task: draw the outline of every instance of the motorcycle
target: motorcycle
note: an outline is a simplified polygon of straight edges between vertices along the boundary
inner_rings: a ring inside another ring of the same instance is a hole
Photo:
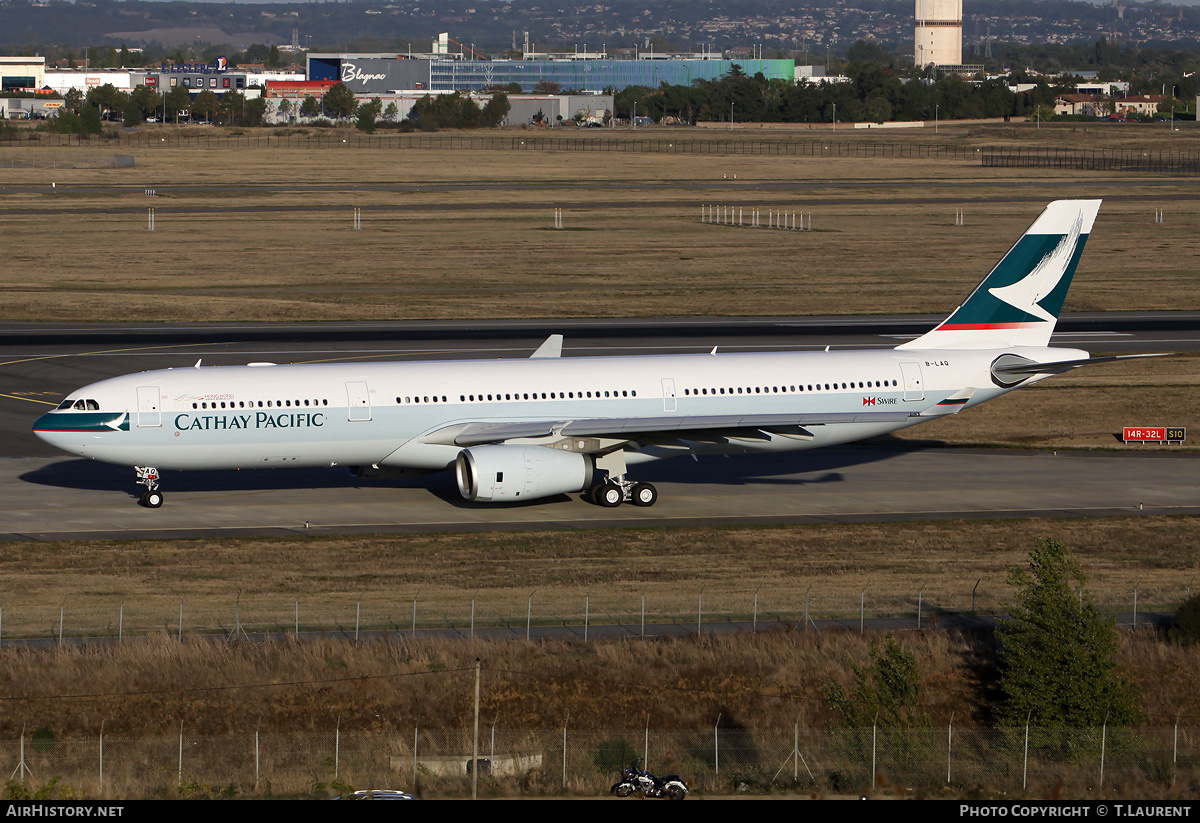
[[[646,798],[665,798],[673,800],[683,800],[690,790],[678,775],[668,775],[660,779],[650,772],[638,768],[638,759],[631,765],[623,770],[621,780],[610,788],[611,793],[619,797],[627,797],[639,790]]]

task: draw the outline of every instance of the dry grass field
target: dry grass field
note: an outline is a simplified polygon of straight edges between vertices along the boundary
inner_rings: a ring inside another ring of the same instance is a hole
[[[810,618],[857,618],[864,589],[868,616],[915,615],[920,591],[924,616],[972,611],[988,615],[1002,611],[1013,594],[1005,579],[1009,568],[1023,564],[1039,536],[1058,537],[1080,555],[1090,576],[1089,588],[1108,611],[1131,612],[1135,585],[1141,610],[1173,610],[1185,597],[1199,566],[1200,520],[1181,516],[1084,520],[900,523],[714,529],[710,528],[279,539],[41,543],[11,543],[0,546],[4,637],[56,637],[62,608],[65,635],[117,635],[122,617],[124,634],[177,634],[182,605],[184,633],[230,633],[237,618],[246,631],[292,632],[298,607],[300,629],[353,633],[357,619],[362,627],[408,633],[416,598],[418,627],[469,630],[473,598],[476,626],[507,626],[522,637],[528,608],[536,625],[583,624],[586,595],[590,622],[639,625],[644,594],[647,622],[676,622],[694,627],[702,587],[705,620],[751,620],[756,591],[760,621],[802,625],[807,601]]]
[[[1069,298],[1067,310],[1170,309],[1196,304],[1200,201],[1194,200],[1194,179],[1147,174],[1040,169],[987,169],[964,159],[737,156],[625,152],[164,147],[130,149],[137,166],[123,169],[0,169],[0,211],[13,244],[0,276],[2,319],[147,320],[247,320],[723,315],[950,312],[1049,200],[1058,197],[1108,197]],[[939,135],[867,132],[817,135],[831,141],[933,142],[966,147],[1049,139],[1031,129],[960,130]],[[739,209],[744,222],[753,210],[811,214],[814,232],[798,232],[703,224],[704,204]],[[81,149],[45,146],[0,146],[0,160],[69,158],[71,151],[97,153],[99,145]],[[1124,130],[1154,149],[1199,146],[1193,135]],[[1062,145],[1114,144],[1067,129],[1047,130]],[[764,139],[760,132],[734,133],[709,140]],[[554,208],[565,209],[564,231],[553,230]],[[362,208],[363,229],[353,231],[353,208]],[[156,231],[147,232],[147,208],[155,208]],[[694,132],[654,132],[660,141]],[[958,207],[965,209],[966,226],[953,225]],[[1166,209],[1165,224],[1154,223],[1155,207]],[[778,138],[812,141],[811,132]]]

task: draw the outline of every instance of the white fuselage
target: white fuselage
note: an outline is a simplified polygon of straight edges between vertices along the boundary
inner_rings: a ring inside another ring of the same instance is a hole
[[[103,380],[72,393],[62,407],[43,416],[34,427],[39,437],[65,451],[104,462],[169,469],[219,469],[294,466],[379,466],[442,470],[454,462],[462,447],[430,435],[457,424],[765,414],[821,414],[893,411],[907,413],[906,418],[811,426],[811,437],[799,438],[776,434],[701,443],[640,443],[632,436],[625,457],[632,464],[685,453],[796,450],[846,442],[882,434],[972,406],[1009,391],[991,381],[989,367],[1000,354],[1013,353],[1039,362],[1088,357],[1077,350],[1012,347],[1000,350],[905,350],[693,355],[184,368],[151,371]],[[507,442],[549,445],[554,436]],[[84,409],[64,407],[85,399]]]

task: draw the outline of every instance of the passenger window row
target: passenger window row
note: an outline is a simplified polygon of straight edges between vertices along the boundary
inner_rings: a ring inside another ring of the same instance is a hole
[[[311,407],[328,406],[328,399],[319,400],[297,399],[296,400],[240,401],[204,402],[192,402],[192,409],[226,409],[303,407]]]
[[[556,400],[567,399],[637,397],[636,390],[612,390],[604,391],[590,391],[502,393],[460,395],[459,402],[494,402],[532,400]],[[396,398],[397,404],[432,403],[448,403],[447,396],[405,396]]]
[[[798,393],[820,391],[836,391],[840,389],[883,388],[898,386],[898,381],[894,380],[888,381],[852,381],[848,383],[801,384],[791,385],[759,387],[728,387],[696,388],[684,389],[684,396],[752,394]]]

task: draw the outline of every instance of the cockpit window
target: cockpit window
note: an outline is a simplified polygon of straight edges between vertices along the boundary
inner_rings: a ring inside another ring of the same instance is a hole
[[[60,410],[70,409],[74,402],[68,399],[62,402],[57,408]]]
[[[99,407],[98,402],[93,399],[88,399],[84,402],[86,403],[87,410],[92,411],[98,411]]]
[[[99,405],[97,401],[93,399],[79,399],[75,400],[65,400],[58,406],[58,410],[99,411]]]
[[[74,409],[79,410],[86,410],[87,406],[86,405],[86,401],[82,399],[76,401],[74,405]]]

